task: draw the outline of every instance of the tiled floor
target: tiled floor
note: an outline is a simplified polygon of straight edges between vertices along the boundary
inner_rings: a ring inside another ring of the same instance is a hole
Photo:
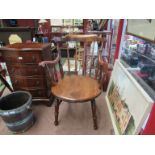
[[[103,93],[101,96],[96,99],[97,107],[98,124],[99,128],[98,130],[94,130],[93,127],[92,115],[91,110],[91,106],[89,102],[85,103],[74,103],[70,104],[65,102],[60,105],[59,116],[59,124],[58,126],[54,126],[53,121],[54,123],[54,107],[47,107],[46,105],[42,104],[37,105],[33,105],[33,110],[35,115],[37,119],[35,123],[29,130],[22,134],[31,135],[60,135],[101,135],[107,135],[111,134],[112,129],[112,125],[110,117],[108,111],[106,103],[104,99],[105,94]],[[7,128],[1,118],[0,119],[0,133],[1,135],[12,134]]]

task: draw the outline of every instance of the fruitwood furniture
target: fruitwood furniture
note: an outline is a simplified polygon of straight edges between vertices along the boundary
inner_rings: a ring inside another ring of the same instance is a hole
[[[58,51],[56,59],[53,61],[44,61],[40,63],[41,66],[49,68],[49,66],[53,67],[53,70],[49,73],[51,74],[52,82],[51,93],[55,96],[56,100],[55,109],[55,120],[54,124],[58,126],[58,120],[59,106],[62,101],[65,101],[70,103],[83,102],[90,101],[91,103],[92,115],[93,117],[94,129],[98,128],[97,124],[96,109],[96,105],[95,98],[99,96],[101,93],[103,84],[107,77],[108,65],[107,63],[102,61],[102,57],[101,53],[105,40],[102,38],[97,37],[97,35],[76,35],[70,34],[65,37],[66,41],[70,40],[79,41],[84,43],[83,57],[82,66],[81,70],[77,70],[77,59],[78,49],[75,49],[75,53],[74,57],[75,61],[75,70],[73,71],[70,70],[69,52],[67,52],[68,56],[67,58],[68,62],[68,72],[64,73],[62,70],[62,66],[60,62],[59,68],[56,69],[57,63],[61,61],[60,60],[60,52],[59,47],[57,47],[57,51]],[[98,53],[98,55],[95,60],[94,49],[90,51],[90,46],[93,41],[97,41],[101,42],[100,47],[101,48]],[[94,61],[97,60],[96,62]]]
[[[28,91],[32,94],[33,100],[34,101],[46,101],[47,105],[51,106],[52,99],[50,91],[51,86],[51,82],[46,71],[46,70],[39,66],[38,65],[39,62],[46,60],[51,60],[51,49],[50,44],[29,43],[16,43],[14,44],[5,46],[0,49],[4,62],[6,62],[8,72],[10,76],[14,91],[19,90],[23,90]]]

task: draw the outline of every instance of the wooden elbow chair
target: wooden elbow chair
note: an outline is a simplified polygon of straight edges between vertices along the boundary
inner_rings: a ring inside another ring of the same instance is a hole
[[[66,37],[66,41],[71,40],[82,42],[84,43],[84,47],[82,65],[80,69],[78,70],[77,64],[78,64],[77,56],[78,52],[78,48],[75,48],[74,63],[75,63],[74,72],[71,68],[69,59],[70,59],[69,53],[69,49],[67,47],[67,59],[66,59],[68,63],[68,72],[63,72],[63,68],[61,62],[60,51],[58,46],[57,49],[58,52],[53,61],[44,61],[39,64],[40,65],[47,68],[49,72],[51,80],[52,80],[51,93],[56,99],[55,110],[55,120],[54,124],[58,126],[58,120],[59,106],[62,101],[65,101],[70,103],[91,101],[91,106],[94,126],[94,130],[98,128],[97,124],[96,109],[96,105],[95,98],[99,96],[101,94],[103,87],[103,85],[107,79],[108,65],[107,63],[102,60],[102,56],[101,52],[98,52],[98,55],[95,60],[93,49],[91,53],[90,52],[90,48],[91,42],[97,41],[101,41],[104,42],[104,40],[102,40],[95,35],[71,35],[71,34]]]

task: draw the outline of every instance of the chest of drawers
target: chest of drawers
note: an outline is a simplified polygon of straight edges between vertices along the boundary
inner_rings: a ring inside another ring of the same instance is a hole
[[[50,89],[51,87],[47,72],[43,68],[38,65],[38,63],[44,60],[51,60],[51,51],[50,44],[30,43],[17,43],[15,44],[9,45],[4,47],[0,49],[0,51],[2,54],[3,59],[6,63],[9,75],[11,79],[12,84],[14,91],[19,90],[24,90],[29,91],[32,95],[33,99],[40,100],[49,100],[50,98]]]

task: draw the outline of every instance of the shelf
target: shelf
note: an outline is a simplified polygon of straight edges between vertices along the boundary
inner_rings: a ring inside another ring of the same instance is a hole
[[[67,50],[68,47],[66,46],[60,46],[60,49],[63,50]],[[69,48],[69,50],[75,50],[75,48]]]
[[[86,33],[95,34],[105,34],[109,35],[113,33],[110,31],[105,30],[103,31],[89,31]]]
[[[93,34],[105,34],[109,35],[113,33],[110,31],[89,31],[86,33]],[[53,34],[70,34],[68,33],[73,34],[83,34],[85,32],[50,32]]]
[[[83,32],[51,32],[51,34],[70,34],[68,33],[75,34],[83,34]]]
[[[19,32],[28,31],[28,32],[34,29],[35,28],[27,27],[2,27],[4,28],[0,28],[0,32]]]
[[[65,26],[65,25],[60,26],[56,25],[52,26],[51,27],[51,34],[54,35],[65,35],[71,33],[82,34],[83,32],[83,24],[82,26],[68,25]]]
[[[56,25],[58,26],[55,25],[50,27],[54,27],[67,28],[81,28],[82,30],[83,26],[74,26],[76,25],[72,26],[74,25],[66,26],[60,26]]]

